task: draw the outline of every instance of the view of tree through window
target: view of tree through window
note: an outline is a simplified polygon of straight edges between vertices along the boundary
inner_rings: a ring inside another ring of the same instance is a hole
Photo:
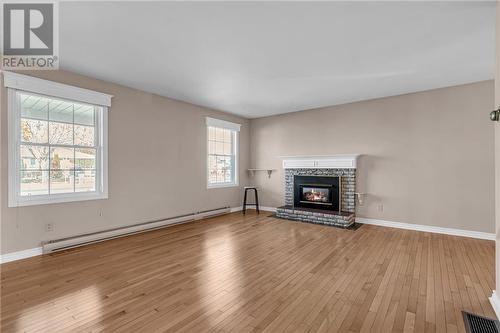
[[[214,185],[235,184],[235,132],[227,129],[209,126],[208,129],[208,181],[209,185]]]
[[[62,193],[87,192],[96,191],[96,160],[97,156],[96,115],[98,108],[92,105],[88,105],[25,93],[19,93],[21,118],[20,126],[20,196],[42,195]]]

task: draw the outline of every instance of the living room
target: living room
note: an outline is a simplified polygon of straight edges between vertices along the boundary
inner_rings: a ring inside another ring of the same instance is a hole
[[[391,2],[117,2],[51,1],[31,4],[2,2],[4,22],[0,99],[1,175],[1,332],[153,332],[256,331],[277,332],[478,332],[473,323],[499,328],[500,300],[494,291],[500,286],[495,243],[499,236],[500,147],[499,29],[500,8],[495,1],[434,2],[395,1]]]

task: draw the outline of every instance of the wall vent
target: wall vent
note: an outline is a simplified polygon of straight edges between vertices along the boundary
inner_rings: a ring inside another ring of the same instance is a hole
[[[499,321],[470,313],[463,311],[462,313],[466,330],[469,333],[500,333],[500,325]]]

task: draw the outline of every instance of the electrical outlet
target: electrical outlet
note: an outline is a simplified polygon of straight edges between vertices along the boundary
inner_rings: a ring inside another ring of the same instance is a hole
[[[383,212],[384,208],[383,204],[378,204],[377,208],[379,212]]]
[[[45,228],[46,232],[50,232],[54,231],[54,224],[52,223],[47,223],[45,226]]]

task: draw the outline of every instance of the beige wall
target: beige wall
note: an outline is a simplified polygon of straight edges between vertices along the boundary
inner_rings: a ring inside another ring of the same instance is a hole
[[[279,170],[269,179],[264,175],[258,175],[252,181],[262,188],[259,194],[263,205],[276,207],[283,204],[283,176],[280,155],[323,155],[349,153],[359,153],[364,155],[359,161],[357,191],[370,193],[364,206],[358,207],[358,216],[401,222],[454,228],[494,233],[494,136],[493,123],[488,120],[488,114],[492,110],[494,98],[494,87],[493,80],[466,85],[348,104],[344,105],[250,120],[251,166],[257,168],[274,168]],[[379,204],[383,204],[383,211],[379,211]]]
[[[29,74],[48,79],[114,95],[109,116],[109,199],[103,200],[13,208],[7,208],[7,195],[1,197],[2,239],[1,253],[6,253],[40,246],[40,241],[95,231],[224,206],[241,206],[241,188],[206,189],[206,144],[205,115],[243,124],[240,135],[240,185],[245,185],[249,156],[249,131],[248,120],[136,90],[66,72],[44,71]],[[6,91],[2,87],[1,130],[1,193],[7,193],[7,124]],[[45,224],[50,222],[55,224],[54,232],[45,232]]]
[[[348,153],[364,153],[359,162],[357,191],[370,193],[365,204],[357,210],[360,216],[394,221],[489,232],[494,232],[494,125],[486,119],[493,106],[494,84],[490,81],[277,116],[249,120],[71,73],[46,71],[29,74],[56,81],[108,93],[114,95],[109,121],[109,199],[93,201],[14,208],[7,208],[7,114],[5,88],[1,90],[1,203],[1,252],[6,253],[40,246],[40,241],[90,232],[229,205],[233,207],[241,205],[241,188],[206,190],[206,147],[205,116],[212,116],[243,124],[240,136],[240,185],[247,185],[246,169],[250,167],[279,169],[269,180],[263,173],[248,181],[259,184],[261,205],[276,206],[283,204],[283,188],[280,155],[318,155]],[[45,232],[45,224],[50,222],[56,226],[54,232]],[[381,203],[384,211],[377,210]]]

